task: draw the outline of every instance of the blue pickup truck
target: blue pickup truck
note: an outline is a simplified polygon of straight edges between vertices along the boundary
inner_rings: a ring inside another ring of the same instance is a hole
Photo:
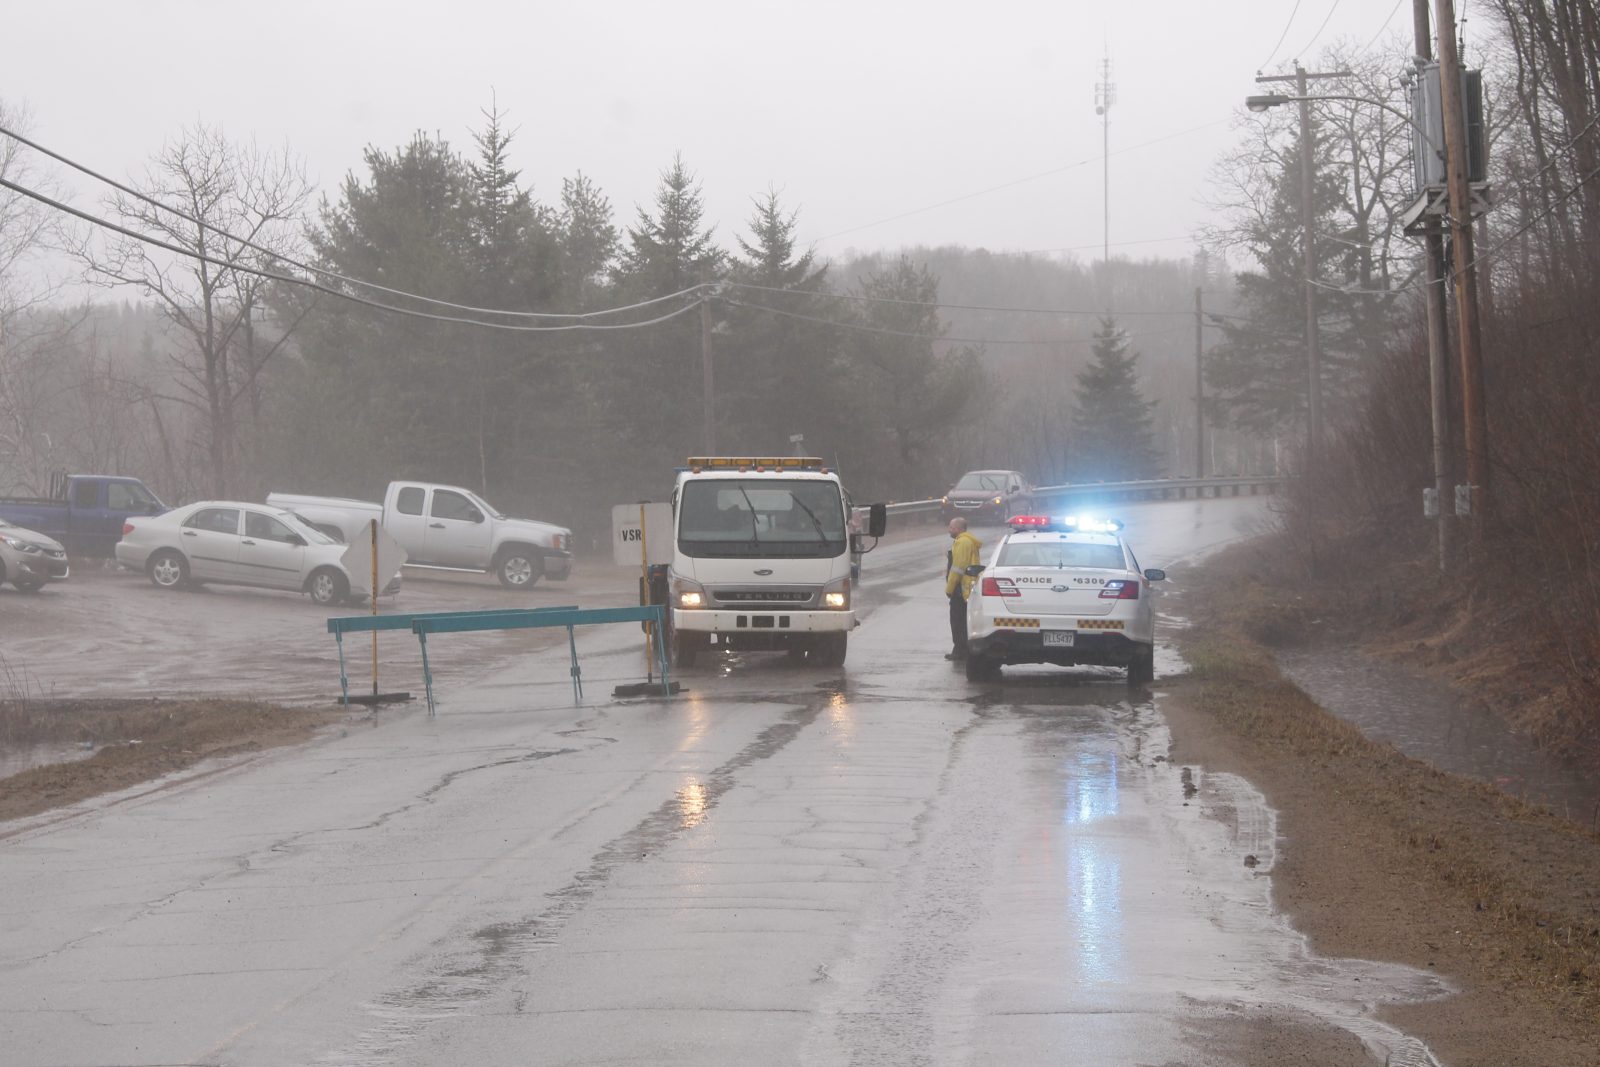
[[[113,476],[56,474],[53,478],[49,497],[0,497],[0,518],[13,524],[45,535],[61,543],[71,554],[85,556],[111,556],[122,535],[124,522],[130,517],[160,514],[169,508],[137,478]]]

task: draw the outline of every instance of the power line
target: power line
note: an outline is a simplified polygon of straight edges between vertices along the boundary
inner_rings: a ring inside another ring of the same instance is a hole
[[[211,223],[207,223],[40,144],[0,124],[0,133],[111,187],[194,225],[281,262],[319,276],[428,304],[466,312],[525,318],[584,319],[639,309],[694,292],[696,287],[626,306],[582,313],[543,312],[474,307],[450,302],[384,286],[305,263],[229,232]]]
[[[1312,46],[1326,28],[1333,15],[1340,5],[1341,0],[1334,0],[1329,10],[1323,21],[1311,38],[1302,48],[1298,54],[1303,57],[1307,54]]]
[[[1302,0],[1296,0],[1293,8],[1290,13],[1287,21],[1279,38],[1267,60],[1258,66],[1258,73],[1266,69],[1275,58],[1293,23],[1300,6]]]
[[[984,305],[973,305],[867,296],[863,294],[822,292],[764,286],[747,283],[723,282],[724,286],[785,295],[803,295],[812,297],[891,305],[910,306],[954,310],[999,312],[1006,313],[1106,317],[1104,311]],[[1117,318],[1125,316],[1193,316],[1192,308],[1179,311],[1140,311],[1122,312],[1110,317]]]
[[[1121,149],[1107,155],[1096,156],[987,188],[964,194],[942,201],[834,232],[815,239],[815,244],[933,210],[1056,175],[1098,162],[1103,159],[1151,146],[1230,122],[1232,119],[1222,119],[1180,131]]]
[[[172,244],[90,214],[0,177],[0,185],[55,209],[140,242],[189,258],[234,271],[309,289],[367,307],[411,317],[516,332],[563,332],[577,330],[616,330],[640,328],[669,320],[698,306],[698,300],[651,320],[620,324],[590,323],[545,326],[496,323],[456,316],[439,315],[390,305],[353,295],[313,281],[211,256]],[[702,288],[698,286],[681,294],[696,292]]]
[[[1377,41],[1384,33],[1392,22],[1395,15],[1399,10],[1404,0],[1397,0],[1389,14],[1369,41],[1362,47],[1361,52],[1365,53],[1370,50]]]
[[[764,305],[748,303],[723,296],[723,301],[733,306],[774,314],[779,316],[848,330],[934,342],[985,345],[1041,345],[1092,344],[1096,338],[1007,339],[957,337],[917,333],[796,313]],[[1147,331],[1137,334],[1122,334],[1128,339],[1189,332],[1189,326],[1174,329]]]

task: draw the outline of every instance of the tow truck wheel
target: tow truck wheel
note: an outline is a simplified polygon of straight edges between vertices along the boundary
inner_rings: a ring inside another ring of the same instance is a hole
[[[180,553],[170,550],[164,550],[153,555],[147,565],[147,572],[153,584],[162,589],[171,590],[181,589],[188,581],[189,568],[185,559]]]
[[[815,654],[820,665],[830,667],[842,666],[846,658],[848,646],[848,634],[843,632],[822,634],[818,639]]]
[[[679,631],[674,636],[674,657],[676,666],[683,668],[689,668],[694,666],[698,655],[706,646],[705,635]]]

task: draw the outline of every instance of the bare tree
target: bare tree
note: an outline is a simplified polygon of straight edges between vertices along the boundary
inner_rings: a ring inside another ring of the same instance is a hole
[[[282,271],[281,256],[298,257],[303,243],[303,212],[311,193],[299,161],[285,151],[273,153],[229,142],[220,129],[201,124],[185,130],[157,153],[139,185],[146,196],[187,216],[120,192],[108,197],[106,207],[126,226],[193,253],[182,257],[134,239],[116,237],[83,253],[91,277],[109,286],[132,286],[153,300],[186,340],[175,358],[171,398],[199,412],[204,421],[211,493],[227,496],[238,476],[240,436],[239,402],[256,397],[257,377],[273,355],[281,350],[290,330],[282,328],[272,345],[260,349],[252,319],[263,306],[263,279],[236,269],[236,265]]]
[[[45,206],[8,189],[0,189],[0,456],[13,484],[4,488],[40,492],[53,462],[51,435],[41,420],[40,392],[48,387],[47,365],[53,352],[70,330],[61,317],[42,314],[43,305],[60,290],[59,271],[52,271],[47,259],[49,251],[59,248],[65,235],[58,215]],[[13,139],[0,136],[0,176],[25,187],[57,197],[61,194],[51,175],[36,164],[25,147]],[[29,124],[26,108],[0,100],[0,124],[25,133]]]

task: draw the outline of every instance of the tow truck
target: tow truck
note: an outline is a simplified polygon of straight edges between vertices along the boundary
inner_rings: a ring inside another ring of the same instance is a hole
[[[701,655],[716,649],[784,651],[793,659],[840,667],[846,658],[849,632],[859,623],[854,605],[853,570],[885,531],[886,509],[882,503],[869,506],[865,532],[852,529],[853,506],[837,472],[815,457],[697,456],[677,471],[672,498],[673,552],[666,576],[675,660],[681,667],[691,667]]]

